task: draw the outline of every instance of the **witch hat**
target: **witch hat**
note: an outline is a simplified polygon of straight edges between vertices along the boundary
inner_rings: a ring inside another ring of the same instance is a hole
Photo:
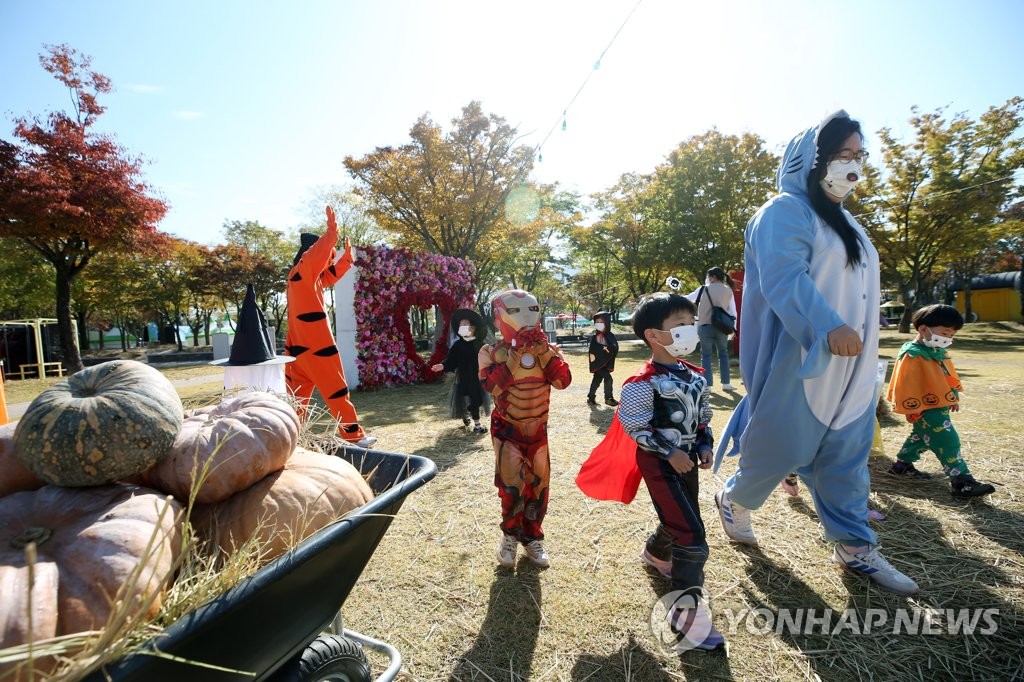
[[[265,317],[257,305],[253,286],[250,282],[247,286],[246,295],[239,313],[234,339],[229,358],[214,361],[209,363],[215,365],[242,366],[282,364],[293,361],[293,357],[273,354]]]
[[[477,338],[481,338],[487,331],[486,324],[480,314],[475,310],[467,308],[461,308],[454,311],[451,318],[450,325],[452,332],[457,335],[460,321],[465,320],[469,321],[476,329]]]
[[[319,239],[321,236],[313,233],[300,233],[300,246],[293,260],[293,266],[298,264],[299,261],[306,251],[314,245]]]

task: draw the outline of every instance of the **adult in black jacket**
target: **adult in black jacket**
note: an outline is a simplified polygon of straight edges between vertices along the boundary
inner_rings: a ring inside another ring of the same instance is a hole
[[[600,311],[594,314],[595,331],[590,340],[589,349],[589,367],[593,377],[588,395],[587,404],[592,406],[597,405],[596,398],[597,389],[603,380],[604,386],[604,403],[611,406],[618,406],[618,401],[613,397],[611,373],[614,369],[615,359],[619,349],[617,340],[611,329],[611,313],[607,311]]]

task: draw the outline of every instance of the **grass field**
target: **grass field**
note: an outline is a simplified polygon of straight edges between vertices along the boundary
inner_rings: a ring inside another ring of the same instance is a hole
[[[541,571],[522,559],[514,570],[500,569],[495,562],[499,515],[489,437],[472,435],[446,415],[446,384],[421,385],[353,395],[366,430],[379,438],[378,449],[430,457],[440,469],[436,478],[408,498],[343,609],[347,626],[395,644],[405,656],[402,680],[1006,680],[1024,678],[1024,505],[1022,501],[1024,421],[1016,401],[1024,399],[1024,328],[1014,324],[968,325],[950,350],[966,389],[955,422],[964,444],[964,454],[977,478],[997,484],[997,493],[984,501],[966,502],[953,499],[940,475],[924,482],[899,481],[884,474],[910,428],[902,419],[882,418],[884,455],[871,459],[872,505],[889,517],[875,524],[886,557],[920,583],[922,592],[911,600],[886,593],[830,564],[831,547],[821,541],[810,496],[773,495],[754,518],[761,549],[745,549],[726,543],[711,498],[736,465],[729,459],[717,478],[703,471],[700,498],[710,546],[706,582],[716,623],[730,641],[728,654],[674,653],[658,639],[650,624],[656,601],[670,589],[667,581],[645,569],[637,557],[656,520],[643,488],[631,506],[591,501],[572,483],[580,465],[611,423],[612,408],[585,406],[589,378],[583,347],[566,351],[575,379],[570,388],[552,393],[550,432],[552,464],[551,499],[545,529],[553,566]],[[766,620],[785,608],[834,612],[830,620],[809,633],[766,627]],[[944,609],[991,609],[994,632],[950,636]],[[894,633],[893,622],[900,608],[933,617],[935,634]],[[621,380],[636,370],[647,355],[642,345],[625,345],[615,374],[617,394]],[[720,432],[742,392],[713,391],[714,429]],[[851,627],[829,635],[847,609],[861,622],[871,614],[886,616],[886,624],[864,634]],[[883,329],[881,356],[891,358],[908,336]],[[216,395],[217,381],[179,389],[198,400]],[[941,474],[937,460],[923,460],[921,469]],[[187,380],[190,368],[172,368],[167,375]],[[194,369],[193,378],[210,372],[206,366]]]
[[[670,589],[666,581],[645,569],[637,557],[656,517],[643,489],[631,506],[591,501],[572,483],[580,465],[610,424],[612,408],[588,409],[584,403],[589,381],[583,348],[566,351],[576,379],[567,390],[553,393],[551,412],[552,493],[545,529],[553,566],[539,571],[521,559],[515,571],[497,568],[494,554],[498,538],[499,507],[493,482],[493,455],[488,438],[470,435],[444,412],[446,385],[420,386],[354,395],[362,419],[382,449],[428,456],[438,464],[438,477],[408,499],[343,610],[348,626],[394,643],[405,655],[407,680],[993,680],[1020,677],[1024,634],[1024,505],[1021,501],[1023,420],[1015,402],[1024,398],[1024,349],[1020,325],[972,325],[959,335],[951,351],[967,390],[956,421],[970,465],[978,477],[999,484],[991,500],[971,503],[953,500],[940,477],[919,484],[888,478],[884,473],[910,428],[904,421],[883,420],[884,455],[870,461],[873,483],[872,505],[889,516],[875,525],[887,557],[922,584],[921,594],[910,600],[883,592],[831,565],[831,547],[821,541],[808,494],[794,500],[776,494],[754,517],[762,549],[746,550],[725,542],[711,498],[722,484],[707,472],[702,473],[701,503],[711,548],[706,577],[717,624],[730,639],[729,654],[674,653],[660,644],[649,625],[655,601]],[[777,613],[782,608],[855,609],[862,619],[867,609],[883,609],[890,625],[867,634],[762,634],[764,618],[740,616],[758,608]],[[893,634],[892,623],[898,608],[997,608],[997,632],[971,636]],[[646,358],[642,345],[626,346],[615,374],[617,387]],[[720,431],[740,395],[714,391],[715,427]],[[882,356],[893,358],[907,336],[883,330]],[[934,459],[922,464],[931,473],[942,472]],[[720,473],[723,481],[735,468],[728,460]],[[726,611],[737,620],[731,633]]]

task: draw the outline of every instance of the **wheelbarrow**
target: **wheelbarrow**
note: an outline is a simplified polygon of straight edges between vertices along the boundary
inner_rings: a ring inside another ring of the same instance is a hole
[[[341,608],[406,497],[436,475],[436,467],[431,460],[416,456],[344,447],[334,454],[350,461],[362,474],[373,473],[370,483],[376,497],[341,520],[321,530],[218,597],[181,618],[137,651],[85,677],[90,682],[233,682],[239,679],[277,682],[333,680],[369,681],[371,677],[363,646],[387,655],[389,667],[375,680],[382,682],[393,680],[401,668],[401,655],[393,646],[341,627]]]

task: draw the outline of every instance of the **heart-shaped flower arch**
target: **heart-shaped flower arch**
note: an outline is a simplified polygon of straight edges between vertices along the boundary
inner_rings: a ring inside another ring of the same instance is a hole
[[[436,343],[430,359],[425,361],[417,354],[408,318],[409,310],[414,307],[428,309],[435,305],[441,310],[445,330],[450,323],[452,313],[459,307],[472,307],[475,296],[473,284],[476,269],[470,262],[457,258],[384,247],[358,247],[355,263],[358,269],[354,304],[357,326],[356,344],[361,389],[369,389],[436,380],[440,375],[430,370],[430,366],[444,359],[448,348],[448,333],[441,334]]]

